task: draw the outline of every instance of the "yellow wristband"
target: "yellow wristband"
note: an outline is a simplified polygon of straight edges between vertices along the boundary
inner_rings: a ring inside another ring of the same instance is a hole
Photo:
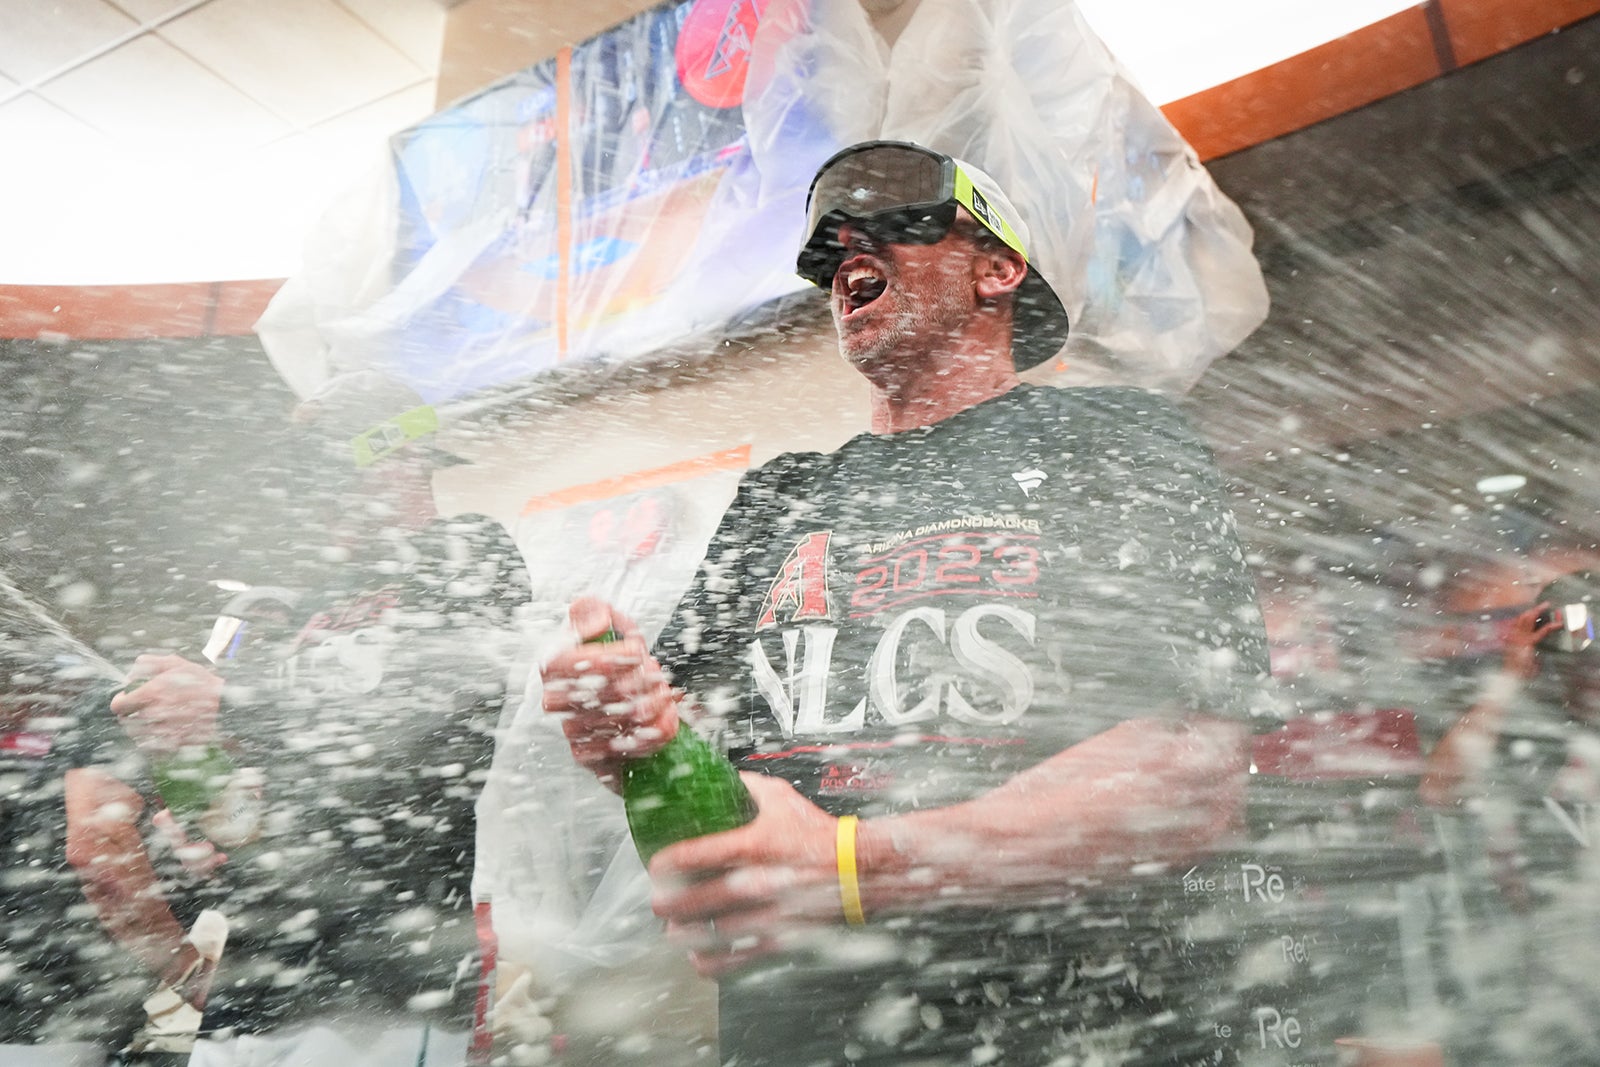
[[[865,919],[862,908],[857,868],[856,841],[858,818],[853,815],[839,817],[837,825],[836,846],[837,868],[842,910],[847,923],[851,925],[864,925]]]

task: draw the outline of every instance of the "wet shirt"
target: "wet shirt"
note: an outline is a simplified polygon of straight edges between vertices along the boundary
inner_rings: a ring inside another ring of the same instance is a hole
[[[1060,390],[1023,387],[927,428],[889,436],[858,436],[835,453],[781,456],[745,480],[660,651],[676,682],[702,700],[740,768],[783,777],[829,813],[868,816],[957,804],[1130,717],[1247,716],[1267,658],[1252,586],[1210,455],[1170,404],[1142,390],[1115,388]],[[1160,967],[1137,956],[1170,949],[1165,909],[1090,893],[1057,907],[1002,914],[941,910],[891,928],[851,932],[806,959],[787,960],[723,984],[723,1058],[738,1063],[910,1062],[986,1048],[1006,1049],[1006,1063],[1043,1062],[1135,1011],[1159,1018],[1166,1008],[1134,977]]]
[[[320,1017],[390,1016],[443,1019],[458,1029],[468,1027],[476,977],[470,883],[474,859],[474,805],[487,771],[516,638],[512,612],[528,598],[528,582],[517,550],[497,522],[469,516],[436,521],[418,533],[372,543],[334,571],[336,585],[302,603],[303,622],[285,650],[232,676],[223,729],[239,743],[235,761],[263,770],[261,835],[229,859],[218,901],[231,922],[228,948],[207,1008],[206,1029],[228,1026],[257,1031]]]

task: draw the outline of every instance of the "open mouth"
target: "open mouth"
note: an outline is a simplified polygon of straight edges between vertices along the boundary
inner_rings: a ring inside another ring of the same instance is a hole
[[[883,271],[875,264],[858,257],[840,268],[835,281],[836,294],[841,301],[846,314],[854,313],[876,301],[887,291],[888,281]]]

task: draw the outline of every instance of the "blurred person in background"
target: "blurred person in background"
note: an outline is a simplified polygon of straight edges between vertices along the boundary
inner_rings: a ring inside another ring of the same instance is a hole
[[[190,890],[223,912],[229,924],[226,953],[203,1006],[206,1017],[192,1063],[205,1064],[456,1064],[465,1058],[480,975],[470,885],[474,860],[474,810],[520,645],[516,614],[529,592],[519,551],[498,523],[481,515],[439,516],[432,492],[432,471],[451,458],[429,444],[438,416],[406,386],[365,371],[336,378],[295,410],[293,420],[313,443],[300,484],[328,507],[327,524],[305,548],[325,562],[320,587],[299,593],[285,640],[246,648],[224,679],[208,666],[177,655],[138,656],[110,710],[152,765],[199,746],[221,751],[231,769],[214,809],[180,829],[190,840],[177,846]],[[73,826],[87,894],[103,915],[150,912],[152,866],[130,858],[127,788],[99,773],[83,787]],[[181,996],[191,967],[170,910],[166,915],[109,925],[128,948],[165,967]]]
[[[196,752],[186,734],[174,733],[173,742],[139,751],[110,710],[131,683],[125,677],[88,693],[78,708],[86,721],[105,720],[118,737],[117,760],[72,766],[65,775],[67,859],[80,872],[82,891],[104,929],[153,976],[163,995],[150,1002],[146,1027],[127,1045],[142,1050],[152,1045],[191,1045],[221,946],[202,935],[198,944],[191,931],[205,904],[227,894],[223,881],[212,877],[226,859],[208,833],[229,847],[246,845],[256,812],[253,784],[246,795],[240,788],[255,772],[242,770],[235,781],[211,783],[200,780],[214,771],[204,763],[174,778],[158,777],[151,770],[182,751]],[[287,637],[295,594],[285,589],[256,587],[237,594],[225,605],[202,655],[219,669],[244,651],[251,662],[256,656],[272,655]],[[207,705],[220,702],[222,679],[213,669],[175,657],[171,659],[194,669],[183,674],[184,699],[205,714]],[[161,786],[186,779],[195,786],[219,786],[217,800],[205,810],[174,813]],[[244,800],[240,828],[218,817]],[[215,742],[212,734],[202,732],[202,752]]]
[[[1184,869],[1232,840],[1242,814],[1249,719],[1267,656],[1253,589],[1209,453],[1169,402],[1138,388],[1033,388],[1017,376],[1060,350],[1067,325],[1060,301],[1026,259],[1027,228],[1004,194],[978,169],[915,145],[872,141],[837,154],[815,177],[800,273],[828,289],[841,352],[870,385],[872,429],[831,454],[785,454],[746,476],[675,619],[652,653],[631,620],[598,599],[575,602],[569,616],[578,641],[544,666],[544,709],[560,717],[575,758],[614,788],[626,760],[657,749],[689,722],[724,739],[760,811],[746,827],[666,846],[650,863],[655,908],[704,974],[720,981],[720,1063],[750,1067],[800,1064],[1177,1063],[1212,1054],[1217,1016],[1196,1003],[1208,980],[1179,943],[1175,909]]]
[[[1420,791],[1425,804],[1465,821],[1475,840],[1466,857],[1478,866],[1479,881],[1466,889],[1482,920],[1471,931],[1465,958],[1482,1001],[1473,1005],[1462,1040],[1476,1045],[1468,1055],[1507,1064],[1600,1064],[1600,985],[1592,966],[1600,954],[1600,821],[1600,648],[1595,642],[1595,612],[1600,609],[1600,573],[1578,570],[1555,579],[1510,623],[1498,670],[1486,677],[1477,700],[1449,729],[1430,753]]]
[[[78,877],[67,861],[64,773],[70,768],[89,765],[127,768],[130,747],[105,712],[102,695],[117,670],[75,638],[0,572],[0,1062],[97,1063],[127,1040],[144,1016],[138,1005],[152,984],[138,966],[99,928],[84,907]]]

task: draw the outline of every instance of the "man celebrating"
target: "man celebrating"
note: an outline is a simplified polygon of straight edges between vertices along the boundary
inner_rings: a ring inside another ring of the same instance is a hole
[[[546,664],[544,708],[559,715],[576,758],[609,782],[627,759],[656,749],[688,720],[722,734],[760,810],[747,826],[666,847],[650,863],[655,909],[721,987],[722,1063],[757,1064],[1176,1063],[1215,1049],[1214,1017],[1184,1003],[1202,978],[1178,941],[1173,889],[1187,867],[1229,841],[1241,815],[1249,696],[1265,668],[1265,646],[1248,574],[1207,452],[1168,403],[1136,388],[1044,389],[1021,385],[1017,374],[1059,351],[1067,324],[1060,300],[1027,261],[1023,220],[990,178],[972,166],[909,143],[869,142],[838,153],[813,180],[800,274],[828,286],[842,353],[871,386],[872,429],[831,454],[786,454],[747,476],[654,657],[630,621],[597,600],[572,605],[577,645]],[[586,644],[611,629],[622,640]]]

